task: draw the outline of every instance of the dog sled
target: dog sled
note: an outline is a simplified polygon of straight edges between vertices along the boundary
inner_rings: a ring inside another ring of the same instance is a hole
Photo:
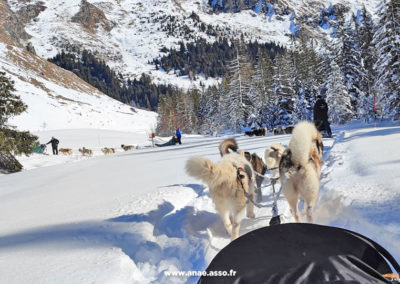
[[[398,276],[400,269],[399,265],[391,254],[381,246],[372,240],[360,234],[345,229],[305,223],[290,223],[266,227],[247,233],[228,245],[216,255],[206,270],[209,276],[202,276],[198,282],[202,284],[213,283],[268,283],[272,284],[313,283],[400,283]],[[215,272],[222,272],[220,271],[235,272],[224,276],[211,276]]]
[[[174,136],[167,142],[162,144],[156,144],[158,143],[154,144],[158,147],[170,146],[175,145],[178,143],[178,139]]]
[[[272,129],[272,133],[275,135],[280,135],[291,134],[294,128],[294,126],[290,125],[285,127],[283,126],[277,126],[277,127]]]
[[[41,144],[37,146],[33,151],[34,153],[45,154],[47,146],[45,145],[47,144]]]
[[[251,131],[245,131],[245,135],[252,137],[253,135],[256,136],[266,136],[266,129],[264,128],[255,128],[253,127]]]

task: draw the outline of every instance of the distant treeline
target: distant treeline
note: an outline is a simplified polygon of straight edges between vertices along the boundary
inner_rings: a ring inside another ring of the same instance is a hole
[[[231,12],[236,13],[241,11],[242,10],[253,9],[256,5],[258,3],[263,3],[263,1],[257,0],[208,0],[208,4],[212,7],[214,11],[227,12]]]
[[[180,42],[180,50],[172,49],[165,49],[160,51],[168,53],[160,58],[155,60],[156,69],[162,68],[167,72],[174,70],[180,76],[188,75],[190,79],[195,79],[197,75],[201,74],[207,78],[211,77],[215,78],[227,75],[229,62],[237,56],[237,47],[239,44],[232,41],[231,45],[226,38],[215,41],[212,44],[203,39],[187,44]],[[269,55],[271,59],[275,58],[276,54],[283,53],[284,49],[274,43],[259,43],[256,41],[245,44],[246,52],[252,62],[256,62],[260,52]]]
[[[99,90],[109,96],[124,103],[130,104],[134,106],[145,108],[151,110],[156,110],[157,108],[160,96],[174,93],[175,87],[168,85],[157,85],[153,84],[149,76],[143,74],[139,80],[130,80],[124,81],[121,75],[112,70],[104,61],[98,59],[90,51],[84,50],[82,52],[74,53],[67,53],[63,51],[52,58],[49,61],[65,69],[73,72],[79,77]]]

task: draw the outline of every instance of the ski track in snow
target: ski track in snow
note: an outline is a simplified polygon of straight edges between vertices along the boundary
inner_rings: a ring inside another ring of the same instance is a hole
[[[106,283],[196,283],[198,278],[166,277],[163,271],[186,270],[204,270],[213,258],[230,240],[209,196],[208,188],[198,181],[184,175],[182,164],[175,174],[174,166],[164,170],[176,178],[161,180],[156,188],[148,188],[147,192],[128,191],[128,195],[117,194],[111,206],[103,208],[103,218],[77,221],[35,227],[7,234],[1,228],[0,241],[0,280],[4,283],[22,283],[28,279],[39,280],[44,283],[85,283],[89,282]],[[335,139],[324,139],[324,164],[322,170],[319,200],[315,209],[316,223],[347,228],[366,235],[384,246],[399,260],[400,254],[399,242],[400,236],[398,213],[400,193],[395,185],[398,177],[393,181],[383,181],[391,174],[383,169],[371,170],[369,163],[382,157],[384,161],[395,161],[395,156],[389,151],[385,155],[378,151],[380,145],[369,141],[383,136],[394,141],[400,137],[400,127],[389,127],[375,130],[349,127],[338,131]],[[115,159],[121,159],[158,156],[151,162],[167,164],[171,154],[180,164],[193,154],[204,155],[215,161],[219,159],[217,145],[223,138],[194,137],[186,137],[182,146],[139,150],[132,154],[122,153],[116,155]],[[264,187],[262,204],[268,208],[255,208],[256,219],[243,219],[240,231],[241,235],[267,225],[271,216],[272,192],[269,187]],[[287,145],[290,135],[264,137],[260,139],[236,136],[240,148],[257,153],[261,158],[266,147],[277,141]],[[278,206],[283,222],[294,222],[286,201],[281,194]],[[18,273],[13,264],[16,258],[27,273]],[[84,162],[76,157],[63,157],[62,164],[67,161]],[[94,161],[114,158],[97,156],[89,159]],[[358,155],[367,149],[370,155],[364,159]],[[32,168],[41,164],[39,159]],[[388,163],[382,162],[382,167],[386,167]],[[36,263],[28,262],[34,258]],[[40,272],[46,266],[46,272]]]

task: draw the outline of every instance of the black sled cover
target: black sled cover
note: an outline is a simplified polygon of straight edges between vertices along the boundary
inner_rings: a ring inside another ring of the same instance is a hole
[[[394,283],[390,281],[398,283],[395,279],[389,280],[381,275],[393,273],[388,261],[398,273],[400,268],[395,259],[383,248],[373,241],[357,233],[340,228],[302,223],[291,223],[266,227],[248,233],[232,242],[219,252],[212,261],[206,271],[214,275],[226,270],[229,274],[231,270],[236,271],[235,276],[202,276],[197,283],[205,284],[210,283],[252,283],[291,284],[310,283],[314,284],[323,283]]]

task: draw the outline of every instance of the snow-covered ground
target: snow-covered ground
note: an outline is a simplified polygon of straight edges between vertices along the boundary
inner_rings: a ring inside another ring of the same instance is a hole
[[[208,188],[199,181],[188,176],[183,169],[186,161],[191,155],[204,155],[215,161],[219,160],[218,145],[225,137],[184,136],[182,145],[159,148],[145,147],[150,145],[146,135],[107,131],[88,131],[72,129],[37,133],[43,143],[53,135],[61,139],[60,147],[78,148],[82,146],[94,148],[96,154],[91,158],[82,158],[76,154],[71,156],[34,155],[21,159],[27,169],[19,173],[0,176],[0,283],[168,283],[197,282],[196,278],[169,278],[164,275],[164,271],[181,270],[204,270],[215,254],[230,242],[209,196]],[[398,212],[400,208],[400,152],[397,147],[400,139],[400,125],[389,124],[375,128],[371,125],[353,123],[343,127],[334,129],[337,138],[324,140],[325,149],[319,202],[315,210],[316,222],[348,228],[369,236],[381,244],[400,261],[400,220]],[[275,142],[289,143],[290,135],[257,137],[236,136],[240,148],[262,155],[267,146]],[[256,219],[243,219],[240,234],[268,225],[271,214],[270,208],[255,209]],[[101,147],[117,147],[121,144],[132,144],[142,146],[135,150],[106,156],[99,153]],[[282,196],[278,203],[284,222],[293,222],[285,200]],[[272,197],[270,188],[264,188],[263,204],[272,205]]]
[[[15,92],[28,107],[25,112],[8,120],[8,124],[16,126],[21,130],[38,131],[61,129],[75,129],[80,128],[117,130],[126,132],[151,133],[155,129],[157,121],[157,113],[132,107],[128,104],[124,104],[104,94],[80,79],[72,73],[62,69],[27,52],[20,47],[2,43],[0,37],[0,72],[6,72],[6,76],[14,82]]]

